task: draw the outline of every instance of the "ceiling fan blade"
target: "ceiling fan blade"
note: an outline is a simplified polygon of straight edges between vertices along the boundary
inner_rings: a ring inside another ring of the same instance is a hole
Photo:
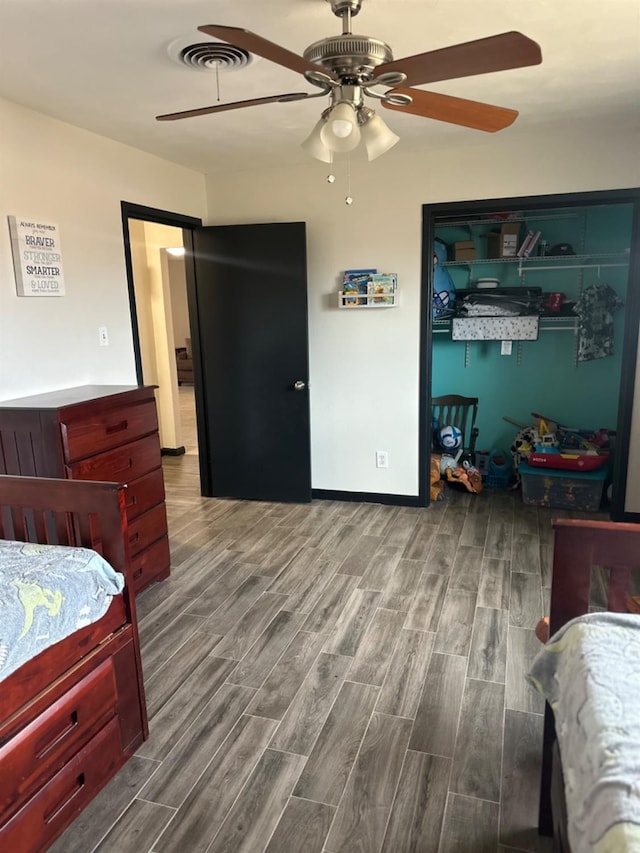
[[[518,115],[517,111],[478,102],[411,88],[397,88],[392,90],[388,94],[410,95],[413,100],[409,105],[396,105],[382,101],[383,105],[389,109],[455,124],[488,132],[495,132],[511,125]]]
[[[512,31],[497,35],[400,59],[378,66],[375,73],[377,75],[391,71],[403,72],[407,76],[406,85],[411,86],[420,85],[440,81],[540,64],[542,60],[541,50],[539,44],[518,32]]]
[[[306,71],[322,71],[335,79],[335,75],[331,72],[317,64],[311,62],[296,54],[245,29],[221,25],[202,25],[197,30],[258,55],[280,65],[302,74]]]
[[[170,121],[238,109],[246,107],[259,105],[276,102],[286,102],[302,100],[310,96],[306,93],[290,93],[240,101],[221,104],[157,116],[155,120],[162,121]]]

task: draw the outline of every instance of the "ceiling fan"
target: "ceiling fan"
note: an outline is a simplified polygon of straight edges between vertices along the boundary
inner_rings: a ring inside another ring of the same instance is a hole
[[[300,56],[245,29],[220,25],[206,25],[198,27],[200,31],[302,74],[307,81],[320,89],[319,93],[296,92],[210,106],[157,116],[158,121],[169,121],[276,102],[290,102],[329,95],[330,103],[303,146],[312,156],[329,163],[334,153],[352,151],[363,138],[370,161],[385,152],[399,139],[365,102],[365,96],[378,100],[389,109],[494,133],[511,125],[519,113],[514,110],[427,91],[411,87],[441,81],[539,64],[542,60],[540,45],[518,32],[512,31],[395,60],[389,45],[379,39],[351,34],[351,20],[361,10],[362,0],[329,0],[334,14],[342,19],[342,34],[314,42]],[[383,94],[376,90],[379,86],[387,89]]]

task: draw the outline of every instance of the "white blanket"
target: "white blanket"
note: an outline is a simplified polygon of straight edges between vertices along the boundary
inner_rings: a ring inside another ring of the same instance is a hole
[[[640,616],[630,614],[594,613],[572,620],[553,636],[535,659],[529,677],[530,681],[545,697],[554,711],[558,741],[562,758],[569,825],[568,832],[572,853],[623,853],[640,850]]]
[[[121,592],[124,586],[124,577],[118,573],[97,553],[90,549],[62,546],[52,546],[0,540],[0,679],[4,678],[42,651],[81,628],[98,620],[106,613],[113,597]]]

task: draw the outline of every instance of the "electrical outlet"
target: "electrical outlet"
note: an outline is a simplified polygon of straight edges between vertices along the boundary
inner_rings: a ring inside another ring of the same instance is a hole
[[[512,355],[512,340],[503,340],[501,343],[501,355]]]
[[[99,338],[99,346],[109,346],[108,332],[106,326],[100,326],[98,330]]]
[[[376,453],[376,468],[389,468],[388,456],[388,452],[379,450]]]

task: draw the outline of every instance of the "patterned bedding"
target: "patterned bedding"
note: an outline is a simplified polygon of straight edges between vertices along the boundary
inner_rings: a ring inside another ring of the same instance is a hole
[[[6,677],[40,652],[83,627],[97,621],[105,614],[114,595],[120,594],[124,587],[124,577],[118,573],[96,552],[88,549],[62,546],[52,546],[0,540],[0,680]]]
[[[626,853],[640,850],[640,615],[595,612],[570,621],[551,638],[535,659],[529,677],[533,685],[546,697],[554,711],[558,741],[562,757],[568,818],[568,832],[572,853]]]

